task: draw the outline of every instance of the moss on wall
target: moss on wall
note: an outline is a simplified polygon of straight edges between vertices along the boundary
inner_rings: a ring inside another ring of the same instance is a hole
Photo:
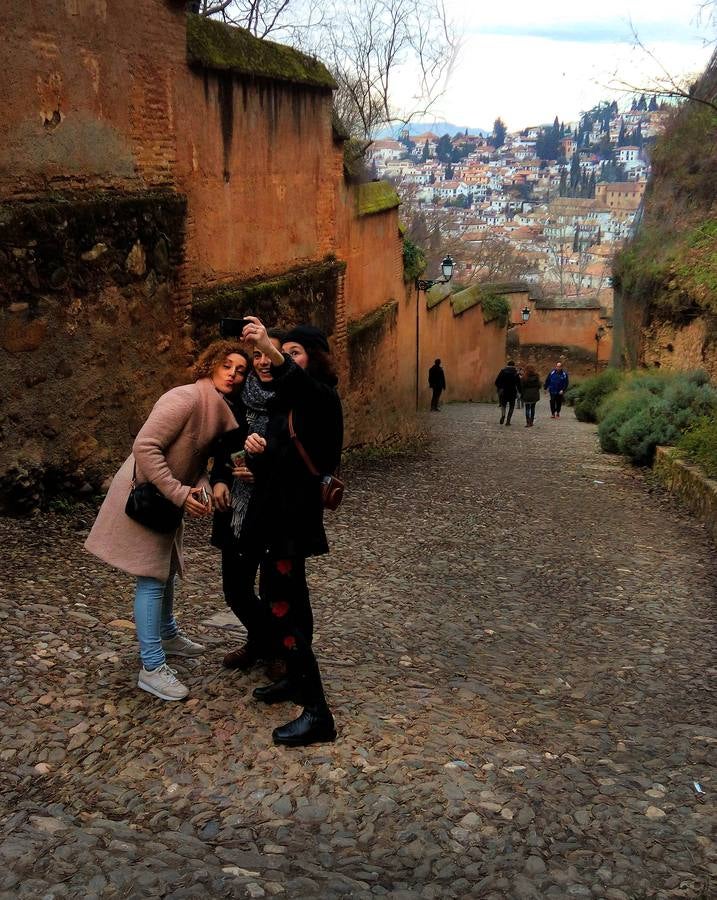
[[[372,370],[375,357],[387,331],[395,327],[398,320],[398,300],[389,300],[381,306],[365,315],[361,319],[350,321],[348,325],[348,341],[350,384],[355,385],[365,379]]]
[[[287,46],[270,41],[257,39],[250,32],[240,28],[229,26],[213,19],[190,14],[187,18],[187,51],[189,63],[209,69],[231,71],[240,75],[306,85],[327,90],[336,88],[336,82],[327,68],[318,60]]]
[[[453,295],[451,301],[454,315],[458,316],[476,305],[481,305],[485,322],[497,321],[500,325],[505,326],[510,321],[511,309],[510,304],[502,294],[497,289],[502,285],[484,284],[476,284]],[[524,286],[520,286],[519,290],[525,290]]]
[[[398,311],[398,301],[390,300],[378,308],[370,312],[359,320],[350,320],[347,327],[349,344],[363,343],[377,338],[385,327],[389,327],[396,323]]]
[[[400,204],[400,199],[393,185],[385,181],[376,181],[363,184],[357,186],[357,212],[359,216],[364,216],[382,212],[397,208]]]
[[[303,322],[311,322],[331,335],[335,327],[335,315],[339,281],[345,269],[345,262],[328,257],[321,263],[288,271],[276,276],[259,278],[234,284],[223,284],[197,291],[193,296],[192,314],[198,336],[216,336],[219,320],[224,317],[241,317],[245,315],[257,315],[271,325],[289,326]]]

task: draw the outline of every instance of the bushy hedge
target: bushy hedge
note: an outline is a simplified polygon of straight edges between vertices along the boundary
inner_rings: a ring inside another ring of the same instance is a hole
[[[566,395],[567,402],[573,404],[576,417],[579,421],[588,422],[597,422],[598,408],[607,395],[616,390],[625,376],[620,370],[608,368],[601,373],[570,388]]]
[[[602,449],[608,452],[624,454],[637,464],[649,464],[653,459],[656,446],[660,444],[676,444],[690,427],[703,418],[717,417],[717,392],[710,384],[706,373],[697,371],[681,373],[654,373],[629,375],[623,379],[618,388],[604,397],[597,411],[598,433]]]
[[[709,477],[717,479],[717,417],[703,417],[690,427],[683,435],[678,445],[689,457],[703,469]]]

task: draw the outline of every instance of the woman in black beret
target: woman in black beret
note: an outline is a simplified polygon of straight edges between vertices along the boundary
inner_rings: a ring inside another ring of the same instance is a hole
[[[264,434],[248,433],[245,462],[254,475],[254,485],[241,536],[243,550],[261,558],[261,596],[269,611],[269,629],[274,650],[286,662],[287,674],[278,681],[253,691],[255,699],[269,704],[292,701],[304,707],[302,715],[273,731],[274,743],[297,746],[336,739],[334,720],[325,698],[319,668],[312,649],[313,620],[305,569],[305,558],[329,552],[323,521],[321,477],[335,473],[339,466],[343,439],[343,420],[335,373],[327,337],[317,328],[303,324],[286,333],[281,351],[273,344],[263,324],[256,317],[247,317],[251,323],[244,328],[242,338],[271,360],[272,387],[276,395]]]

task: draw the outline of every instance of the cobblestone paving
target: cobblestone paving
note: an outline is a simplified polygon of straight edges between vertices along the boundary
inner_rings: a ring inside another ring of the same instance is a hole
[[[517,412],[511,429],[498,427],[495,407],[461,404],[426,418],[433,433],[431,447],[422,457],[353,466],[348,502],[330,522],[335,552],[311,564],[319,652],[340,732],[337,744],[287,751],[270,745],[270,729],[288,718],[294,707],[256,707],[249,692],[263,677],[223,672],[220,657],[239,635],[207,623],[222,608],[216,554],[208,549],[206,526],[190,529],[190,577],[178,594],[183,626],[210,648],[204,659],[177,666],[192,692],[188,702],[168,705],[136,690],[137,658],[131,622],[131,584],[80,551],[87,523],[60,514],[24,522],[0,521],[2,671],[0,701],[0,897],[266,897],[521,898],[546,897],[717,897],[717,860],[711,839],[715,818],[715,552],[698,525],[633,469],[597,451],[594,430],[568,416],[525,430]]]

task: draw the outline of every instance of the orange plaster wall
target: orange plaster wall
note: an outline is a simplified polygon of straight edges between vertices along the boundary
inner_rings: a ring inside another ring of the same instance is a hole
[[[421,304],[421,315],[420,394],[422,406],[427,407],[431,394],[427,384],[428,370],[436,358],[440,358],[446,375],[447,389],[443,399],[448,401],[483,400],[493,399],[495,376],[505,364],[505,328],[494,322],[484,323],[482,308],[478,305],[470,308],[458,316],[454,316],[451,301],[448,297],[431,309],[426,308],[425,302]]]

